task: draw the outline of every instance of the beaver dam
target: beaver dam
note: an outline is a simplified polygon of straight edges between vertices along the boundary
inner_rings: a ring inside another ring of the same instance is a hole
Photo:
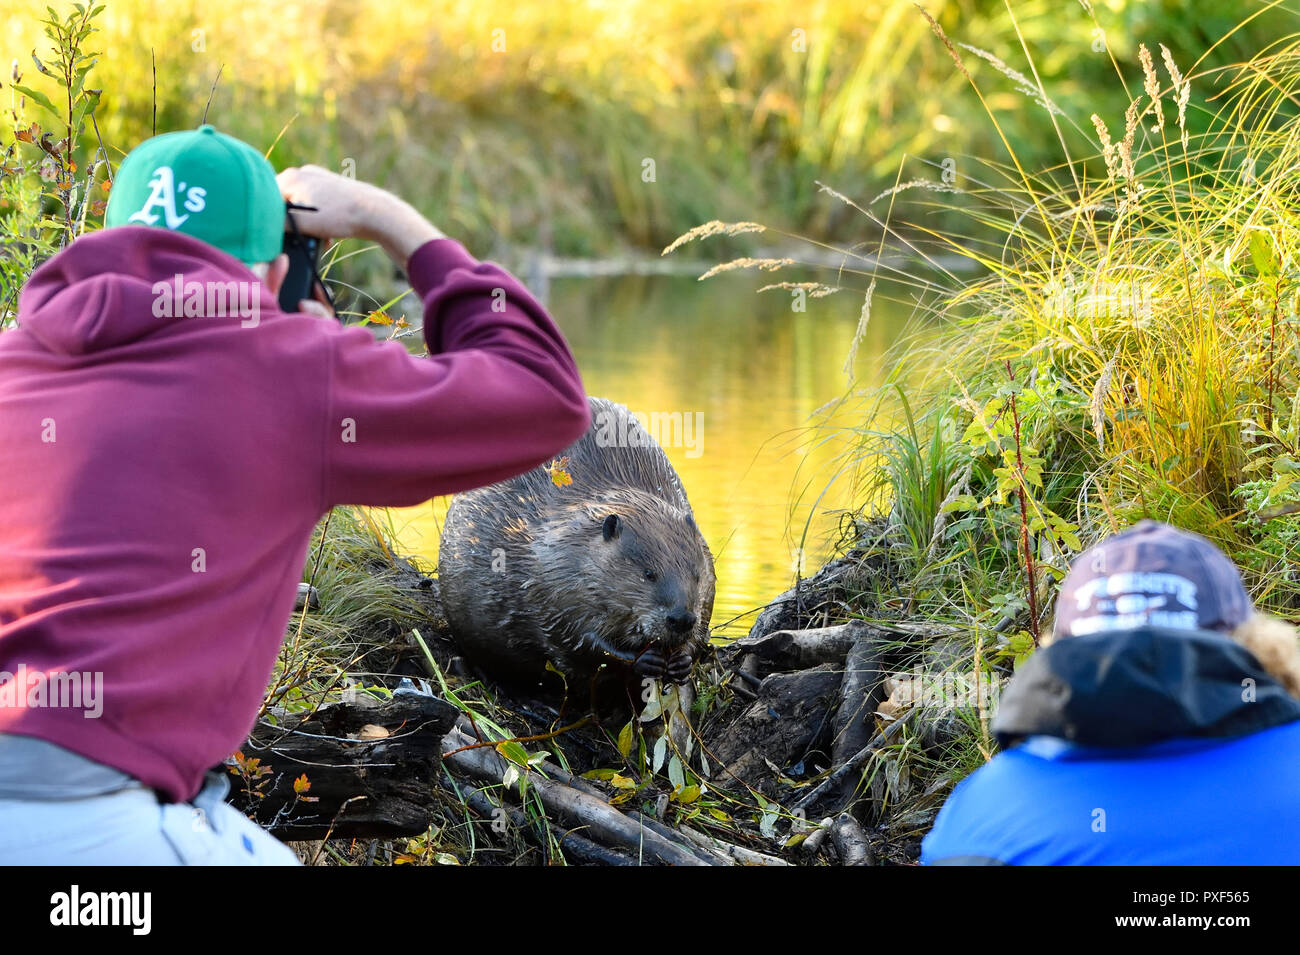
[[[338,508],[318,531],[306,571],[313,584],[293,621],[263,715],[248,743],[231,763],[237,805],[317,864],[560,864],[795,865],[911,863],[959,765],[989,750],[976,693],[952,673],[942,694],[911,679],[923,653],[931,672],[952,635],[918,630],[882,611],[892,572],[882,526],[863,524],[851,550],[790,592],[775,596],[745,638],[703,652],[691,680],[695,703],[685,712],[675,690],[650,698],[639,716],[598,717],[554,699],[503,690],[469,675],[452,640],[431,568],[394,553],[386,533],[362,512]]]

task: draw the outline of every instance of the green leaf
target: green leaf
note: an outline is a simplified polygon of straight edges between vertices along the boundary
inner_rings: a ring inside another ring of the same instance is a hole
[[[1271,504],[1276,502],[1291,486],[1300,476],[1293,472],[1282,472],[1268,491],[1265,501],[1266,504]]]
[[[685,786],[685,773],[684,768],[679,757],[674,754],[668,765],[668,778],[675,788],[680,788]]]
[[[1033,654],[1036,648],[1032,637],[1027,631],[1021,630],[1011,637],[1008,643],[1008,648],[1013,654],[1013,666],[1017,669]]]
[[[85,115],[89,112],[93,113],[99,102],[100,90],[87,90],[74,110],[73,119],[73,131],[79,134],[82,129]]]
[[[529,755],[527,751],[520,743],[513,741],[504,741],[497,744],[495,748],[499,754],[512,762],[522,766],[527,766],[529,761]]]
[[[1270,277],[1276,276],[1278,272],[1278,265],[1271,233],[1263,229],[1251,229],[1250,237],[1248,241],[1251,258],[1257,270],[1261,276]]]
[[[975,496],[968,494],[963,494],[956,497],[942,506],[941,513],[963,512],[978,509],[979,503]]]
[[[56,116],[60,115],[58,109],[46,95],[29,87],[15,84],[11,87],[16,91],[28,97],[44,108],[51,112]]]
[[[91,61],[87,67],[77,69],[74,82],[71,91],[71,95],[74,100],[78,98],[84,85],[85,80],[97,62],[97,59]]]
[[[629,721],[620,732],[617,743],[617,747],[621,755],[625,757],[629,757],[632,750],[634,739],[634,722]]]

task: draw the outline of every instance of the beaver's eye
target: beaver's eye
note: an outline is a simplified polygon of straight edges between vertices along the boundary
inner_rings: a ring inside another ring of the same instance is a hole
[[[657,574],[653,570],[647,569],[644,573],[645,578],[649,581],[653,582],[657,581]]]

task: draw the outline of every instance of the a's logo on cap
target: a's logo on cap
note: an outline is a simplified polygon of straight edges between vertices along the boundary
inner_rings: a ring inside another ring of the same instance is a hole
[[[156,207],[161,207],[167,228],[176,229],[189,218],[189,214],[179,215],[176,203],[177,191],[186,195],[184,207],[190,213],[200,213],[205,207],[206,189],[198,186],[189,186],[184,181],[176,188],[173,170],[168,166],[159,166],[155,170],[149,184],[153,189],[141,208],[126,220],[152,226],[158,224],[159,216],[150,211]]]
[[[1198,588],[1192,581],[1180,575],[1160,572],[1125,572],[1095,578],[1080,586],[1072,596],[1073,610],[1080,615],[1069,622],[1069,631],[1075,636],[1103,631],[1129,629],[1145,625],[1187,630],[1198,629]]]

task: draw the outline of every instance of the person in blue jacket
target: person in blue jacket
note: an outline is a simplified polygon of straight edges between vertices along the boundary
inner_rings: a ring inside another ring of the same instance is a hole
[[[1300,660],[1295,627],[1255,612],[1236,568],[1220,550],[1200,536],[1152,521],[1144,521],[1087,551],[1072,566],[1058,597],[1053,639],[1020,667],[1003,694],[992,727],[1003,751],[956,787],[923,843],[921,860],[926,865],[1300,865]]]

